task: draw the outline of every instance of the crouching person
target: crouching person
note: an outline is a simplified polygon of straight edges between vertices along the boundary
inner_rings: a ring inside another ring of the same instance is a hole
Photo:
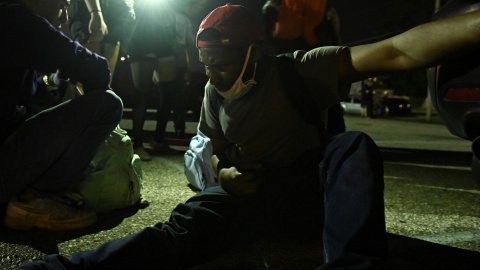
[[[0,102],[0,202],[4,215],[3,225],[15,229],[30,229],[34,227],[56,230],[68,230],[87,227],[96,221],[96,215],[93,210],[74,204],[64,196],[81,180],[84,172],[100,145],[118,124],[121,118],[123,108],[122,101],[110,89],[110,71],[106,59],[90,52],[60,32],[59,28],[67,19],[66,9],[70,1],[66,0],[8,0],[0,2],[0,35],[4,38],[0,45],[0,75],[2,95]],[[37,71],[55,73],[58,69],[65,79],[70,78],[82,83],[86,94],[31,116],[28,109],[35,91],[40,87],[60,81],[56,76],[38,78]]]

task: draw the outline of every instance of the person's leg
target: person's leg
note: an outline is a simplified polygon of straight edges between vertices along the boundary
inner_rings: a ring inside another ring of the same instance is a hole
[[[169,147],[169,145],[164,142],[167,124],[170,118],[171,112],[175,101],[175,97],[178,91],[175,87],[175,58],[171,56],[159,58],[158,64],[153,75],[153,80],[159,92],[159,99],[157,103],[157,123],[153,139],[150,144],[154,149],[162,154],[174,154],[179,152]]]
[[[347,132],[334,137],[326,148],[325,155],[319,166],[320,176],[323,182],[325,211],[324,238],[325,265],[319,268],[323,270],[328,269],[382,269],[387,253],[383,193],[383,163],[378,149],[370,137],[360,132]]]
[[[367,116],[366,111],[366,106],[365,104],[361,104],[361,117],[363,118]]]
[[[143,161],[151,160],[151,158],[143,148],[143,130],[146,114],[152,83],[152,77],[153,71],[156,65],[156,60],[152,58],[153,59],[140,59],[131,63],[132,76],[135,88],[137,92],[135,96],[132,111],[133,137],[133,148],[143,150],[142,153],[137,151]]]
[[[59,196],[72,189],[79,180],[100,145],[110,133],[118,124],[121,118],[123,106],[120,98],[111,91],[96,91],[77,98],[41,112],[26,121],[3,145],[0,152],[0,175],[4,182],[4,194],[0,194],[0,203],[7,202],[28,188],[36,197],[44,197]]]
[[[186,67],[177,67],[176,72],[175,91],[173,111],[174,111],[174,120],[175,136],[179,138],[185,138],[185,116],[187,108],[188,99],[187,90],[186,92],[188,81],[187,75],[188,71]]]
[[[131,30],[135,20],[134,5],[134,1],[132,0],[127,1],[123,0],[119,1],[115,0],[101,0],[100,3],[104,20],[108,28],[108,35],[104,36],[103,41],[102,39],[103,47],[101,53],[109,62],[109,66],[112,74],[111,73],[112,80],[115,73],[118,58],[120,51],[120,46],[124,46],[128,37],[131,33]]]
[[[70,260],[60,255],[49,255],[45,260],[32,263],[25,263],[20,269],[113,269],[187,269],[193,265],[197,265],[218,255],[233,243],[234,235],[242,235],[236,229],[241,227],[242,219],[238,218],[238,214],[247,212],[241,201],[227,193],[221,187],[213,187],[191,198],[184,204],[179,204],[173,211],[168,222],[157,224],[153,227],[146,228],[135,234],[108,242],[93,250],[74,253]]]
[[[287,237],[293,237],[297,239],[302,239],[306,238],[311,239],[321,237],[324,213],[323,202],[323,194],[320,187],[320,179],[318,173],[318,165],[321,159],[322,151],[319,149],[306,152],[291,165],[284,168],[276,168],[269,170],[265,170],[264,184],[261,197],[267,201],[267,210],[261,213],[270,224],[265,227],[269,230],[263,234],[267,235],[273,233],[282,238]]]
[[[111,77],[113,80],[113,77],[115,73],[116,65],[117,63],[120,50],[120,42],[104,42],[103,45],[102,54],[109,62],[109,67],[111,71]]]
[[[165,138],[166,131],[166,127],[169,120],[175,99],[176,94],[175,83],[174,81],[166,81],[164,82],[156,82],[157,90],[158,88],[159,98],[157,110],[157,122],[154,137],[155,142],[159,143],[163,143]]]

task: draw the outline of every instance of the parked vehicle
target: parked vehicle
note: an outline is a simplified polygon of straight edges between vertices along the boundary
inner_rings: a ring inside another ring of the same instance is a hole
[[[394,96],[382,98],[378,96],[374,98],[372,109],[373,107],[373,117],[379,117],[388,115],[391,116],[406,116],[411,114],[411,105],[408,97],[398,96]],[[344,112],[348,114],[361,114],[361,101],[360,96],[349,95],[345,101],[341,102],[341,106]]]
[[[411,105],[408,97],[393,96],[391,97],[387,97],[382,99],[383,114],[381,115],[398,116],[407,116],[411,114]]]
[[[359,96],[348,96],[346,100],[340,103],[344,113],[351,114],[356,114],[360,115],[361,113],[361,101]]]
[[[444,121],[447,128],[452,134],[467,140],[473,141],[472,146],[473,157],[472,164],[472,172],[475,179],[480,183],[480,84],[480,47],[479,50],[457,58],[441,65],[427,70],[428,84],[432,102],[439,115]],[[434,20],[448,17],[480,9],[480,1],[455,0],[447,2],[434,16]]]

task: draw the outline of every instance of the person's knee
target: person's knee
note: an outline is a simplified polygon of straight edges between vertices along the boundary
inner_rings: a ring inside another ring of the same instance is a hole
[[[339,137],[343,140],[354,141],[360,140],[361,141],[369,142],[373,142],[373,141],[370,136],[363,132],[359,131],[349,131],[338,135],[337,137]]]
[[[123,102],[121,98],[115,93],[111,90],[108,90],[105,92],[107,101],[112,107],[118,111],[123,111]]]
[[[103,116],[109,118],[113,122],[119,123],[122,117],[123,113],[123,103],[120,97],[111,90],[107,90],[105,91],[97,91],[91,98],[95,99],[95,102],[91,102],[90,105],[93,106],[96,104],[99,106],[99,112],[103,112]],[[89,100],[92,101],[92,99]]]
[[[342,133],[333,137],[327,147],[326,153],[333,151],[336,152],[340,150],[348,152],[364,151],[371,152],[373,151],[378,152],[378,148],[376,144],[370,136],[363,132],[359,131],[347,131],[349,132]]]
[[[123,103],[120,97],[111,90],[107,90],[105,93],[105,97],[106,103],[105,101],[106,106],[108,106],[113,114],[117,116],[118,120],[118,123],[121,119],[123,114]]]

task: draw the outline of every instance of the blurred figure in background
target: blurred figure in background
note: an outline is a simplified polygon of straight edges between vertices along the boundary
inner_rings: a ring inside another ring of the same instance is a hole
[[[369,117],[373,118],[373,99],[372,84],[370,80],[367,79],[362,81],[361,96],[361,117]]]
[[[131,27],[135,19],[134,4],[134,0],[72,0],[68,10],[69,14],[69,20],[68,22],[69,30],[73,40],[77,41],[90,50],[107,58],[110,68],[113,77],[121,45],[126,39],[126,34],[130,32],[129,27]]]
[[[277,54],[291,52],[298,50],[308,50],[319,46],[321,42],[315,32],[316,28],[323,22],[325,14],[327,2],[326,0],[268,0],[263,7],[265,36],[265,41],[267,48],[271,50],[270,53]]]
[[[195,49],[195,33],[191,19],[192,8],[202,4],[195,0],[181,0],[171,4],[174,12],[175,12],[175,33],[176,37],[174,45],[175,59],[175,82],[176,100],[173,101],[173,117],[175,132],[175,137],[180,138],[185,138],[185,117],[187,106],[189,93],[187,91],[191,80],[190,71],[190,60],[192,56],[190,53],[193,47]]]
[[[268,0],[263,7],[264,25],[265,48],[268,53],[278,54],[287,53],[292,53],[297,50],[302,50],[306,51],[323,46],[340,46],[340,27],[338,14],[334,8],[327,5],[327,0],[309,0],[305,1],[293,0]],[[342,109],[340,103],[330,106],[326,123],[328,135],[333,136],[346,131],[346,128]],[[338,87],[350,89],[351,84],[347,83]]]
[[[151,147],[163,154],[173,153],[175,151],[164,143],[165,129],[175,97],[175,54],[174,50],[175,32],[175,14],[166,1],[136,0],[135,5],[136,19],[128,39],[125,51],[128,55],[136,94],[133,101],[132,115],[134,152],[139,155],[142,161],[148,161],[153,159],[144,147],[144,124],[152,89],[158,90],[158,98],[155,102],[157,111],[157,122],[153,139],[150,143]]]

